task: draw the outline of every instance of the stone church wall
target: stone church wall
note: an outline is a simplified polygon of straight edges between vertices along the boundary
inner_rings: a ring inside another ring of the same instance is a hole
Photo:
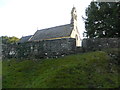
[[[120,38],[95,38],[97,39],[91,38],[87,38],[89,39],[83,39],[82,43],[82,47],[87,51],[102,50],[100,49],[111,48],[120,48]]]

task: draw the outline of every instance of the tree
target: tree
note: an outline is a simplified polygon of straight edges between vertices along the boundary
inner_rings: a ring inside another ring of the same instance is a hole
[[[120,24],[119,26],[120,22],[120,2],[91,2],[87,9],[86,10],[85,14],[86,13],[87,18],[84,18],[85,22],[86,33],[87,37],[91,38],[95,37],[93,38],[107,38],[111,37],[112,38],[116,37],[120,37]]]
[[[2,43],[5,44],[11,44],[15,43],[19,41],[19,38],[15,37],[16,36],[10,37],[6,36],[2,36]]]

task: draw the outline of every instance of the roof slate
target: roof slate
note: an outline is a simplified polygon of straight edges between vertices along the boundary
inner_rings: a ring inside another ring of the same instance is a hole
[[[26,42],[30,39],[32,35],[28,35],[30,36],[26,36],[22,37],[18,43],[22,43]]]
[[[73,29],[71,25],[72,24],[65,24],[67,25],[63,25],[50,28],[39,30],[38,29],[29,41],[37,41],[41,40],[54,38],[63,37],[70,36],[71,33]]]

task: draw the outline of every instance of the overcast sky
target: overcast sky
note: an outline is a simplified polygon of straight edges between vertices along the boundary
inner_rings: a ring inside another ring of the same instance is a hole
[[[84,26],[84,22],[82,18],[82,16],[85,16],[85,8],[88,7],[88,6],[92,0],[0,0],[0,36],[6,36],[4,35],[11,36],[15,36],[20,38],[20,37],[29,35],[33,35],[36,31],[38,28],[39,30],[42,29],[57,26],[67,24],[69,24],[71,19],[71,10],[74,4],[77,10],[78,20],[78,28],[80,33],[80,37],[83,38],[82,35],[83,31],[85,30]]]

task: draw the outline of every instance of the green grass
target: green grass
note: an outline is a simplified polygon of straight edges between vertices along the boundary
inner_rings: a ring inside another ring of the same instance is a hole
[[[117,68],[119,67],[114,64],[110,65],[110,58],[107,54],[107,53],[100,51],[95,51],[97,52],[92,52],[81,54],[71,55],[55,59],[45,59],[36,61],[30,60],[25,60],[19,61],[15,59],[8,60],[4,60],[3,63],[3,88],[115,88],[119,87],[118,78],[118,73]]]
[[[2,75],[2,60],[0,60],[0,75]]]

